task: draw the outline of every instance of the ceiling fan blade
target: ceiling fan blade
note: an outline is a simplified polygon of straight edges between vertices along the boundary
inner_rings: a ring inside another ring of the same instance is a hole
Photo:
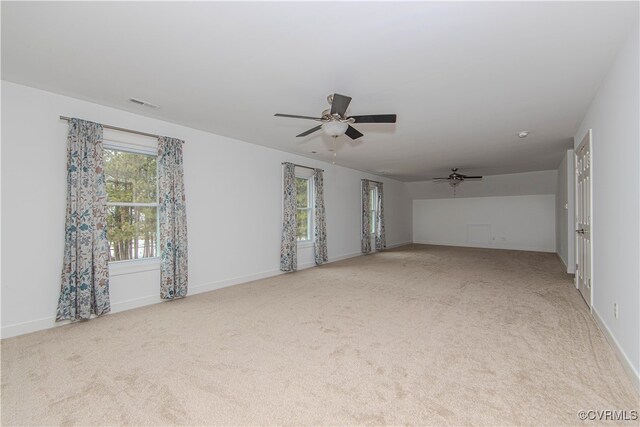
[[[301,137],[306,136],[321,129],[321,127],[323,126],[319,125],[302,133],[296,136],[297,137]]]
[[[332,100],[331,107],[331,114],[336,114],[344,115],[350,103],[352,98],[347,96],[342,95],[335,93]]]
[[[396,123],[396,114],[380,114],[376,115],[366,115],[350,116],[355,119],[355,123]]]
[[[464,176],[465,181],[466,180],[471,179],[481,179],[484,177],[480,176]]]
[[[363,136],[364,135],[351,126],[349,126],[346,131],[345,134],[354,140],[359,138]]]
[[[435,178],[431,180],[435,183],[440,183],[447,182],[450,180],[446,179],[439,179]]]
[[[281,117],[296,118],[302,119],[321,120],[320,118],[312,117],[308,116],[294,115],[277,113],[273,116]]]

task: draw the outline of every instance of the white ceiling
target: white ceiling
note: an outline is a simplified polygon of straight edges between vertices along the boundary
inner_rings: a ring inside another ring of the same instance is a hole
[[[329,161],[331,139],[319,132],[305,138],[294,137],[317,122],[273,117],[276,112],[317,116],[327,107],[325,97],[333,91],[353,97],[350,114],[398,113],[396,125],[368,124],[355,126],[366,136],[354,142],[344,136],[338,138],[338,164],[413,181],[441,175],[455,165],[464,173],[488,175],[550,169],[556,169],[604,75],[638,15],[638,2],[594,2],[400,3],[394,2],[320,3],[251,3],[85,2],[14,3],[2,1],[2,78],[8,80],[146,115],[254,143]],[[131,96],[162,106],[156,111],[127,102]],[[516,132],[524,129],[532,131],[527,139],[517,139]]]

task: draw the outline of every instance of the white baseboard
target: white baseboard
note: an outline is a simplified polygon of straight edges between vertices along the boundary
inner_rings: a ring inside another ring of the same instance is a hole
[[[390,249],[399,247],[415,243],[412,241],[406,241],[408,242],[404,242],[395,244],[387,245],[386,249]]]
[[[0,334],[2,339],[35,332],[72,323],[69,321],[55,322],[55,316],[48,317],[25,322],[7,325],[3,325],[0,330]],[[279,275],[284,273],[279,270],[271,270],[269,271],[212,282],[189,286],[189,296],[211,291],[223,288]],[[111,304],[111,311],[108,315],[128,310],[163,302],[167,302],[156,295],[152,295],[125,301],[116,302]],[[361,252],[356,252],[330,257],[328,263],[335,262],[363,255]],[[299,270],[314,267],[316,263],[306,263],[299,266]],[[401,246],[412,242],[391,245],[388,248]]]
[[[44,318],[3,326],[0,330],[1,338],[3,339],[26,334],[74,323],[70,321],[64,321],[56,322],[55,316],[51,316]],[[111,304],[111,310],[107,315],[154,304],[164,302],[158,295],[153,295],[120,302]]]
[[[2,326],[1,331],[2,340],[3,339],[26,334],[66,324],[70,322],[55,322],[55,316],[43,318],[14,324]]]
[[[614,337],[604,321],[595,308],[593,308],[592,313],[597,325],[613,349],[636,390],[640,395],[640,375],[635,369],[630,360],[619,344],[615,337]]]
[[[564,266],[565,267],[565,271],[569,274],[574,274],[570,272],[568,266],[566,262],[558,252],[555,252],[557,256]]]
[[[240,284],[262,279],[284,274],[285,273],[277,269],[263,272],[219,281],[206,283],[189,287],[188,296],[194,295],[219,289]]]
[[[462,243],[454,242],[441,242],[425,241],[415,240],[414,243],[419,244],[442,246],[465,247],[474,248],[493,249],[506,250],[527,251],[536,252],[555,253],[555,249],[546,248],[538,247],[527,247],[529,246],[518,247],[506,245],[494,245],[496,246],[487,245],[471,244],[463,242]]]

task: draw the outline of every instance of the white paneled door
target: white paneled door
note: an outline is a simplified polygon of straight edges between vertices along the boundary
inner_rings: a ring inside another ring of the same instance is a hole
[[[592,295],[592,251],[591,228],[592,214],[591,191],[592,186],[591,179],[591,141],[592,131],[589,130],[578,147],[575,151],[576,189],[576,285],[587,304],[591,309]]]

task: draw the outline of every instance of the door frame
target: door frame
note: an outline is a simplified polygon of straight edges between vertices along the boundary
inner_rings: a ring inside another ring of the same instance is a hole
[[[574,201],[575,205],[574,214],[574,236],[576,271],[574,282],[576,288],[579,292],[578,274],[578,227],[578,220],[577,216],[579,207],[578,202],[579,193],[578,188],[578,153],[584,145],[589,144],[589,167],[590,171],[589,182],[589,203],[588,207],[590,219],[589,224],[589,236],[590,242],[588,255],[589,259],[590,294],[589,311],[593,311],[594,282],[593,277],[593,254],[594,240],[593,225],[594,221],[593,210],[593,163],[593,146],[592,129],[588,129],[578,146],[574,150]]]

